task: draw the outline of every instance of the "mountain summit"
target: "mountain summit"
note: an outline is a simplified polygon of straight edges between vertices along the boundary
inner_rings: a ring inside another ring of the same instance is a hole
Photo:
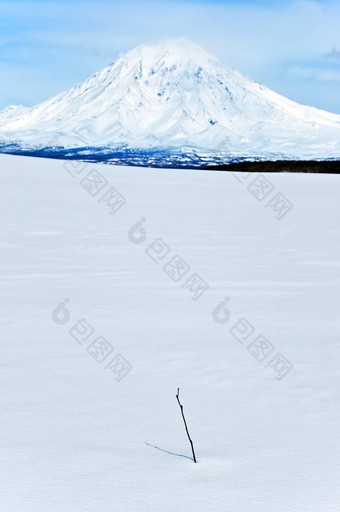
[[[90,77],[82,83],[32,108],[10,107],[0,113],[0,147],[37,148],[43,149],[56,147],[70,149],[85,148],[88,153],[94,148],[108,149],[123,148],[130,150],[148,150],[166,148],[169,153],[185,148],[204,153],[216,152],[228,158],[299,159],[340,158],[340,116],[310,107],[300,105],[277,94],[221,63],[190,41],[181,39],[152,46],[140,46],[120,57],[112,64]]]

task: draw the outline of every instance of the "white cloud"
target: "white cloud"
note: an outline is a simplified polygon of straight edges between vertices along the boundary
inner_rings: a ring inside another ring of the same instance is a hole
[[[315,67],[303,67],[297,66],[289,69],[288,72],[289,74],[305,80],[315,80],[321,82],[340,82],[340,71]]]

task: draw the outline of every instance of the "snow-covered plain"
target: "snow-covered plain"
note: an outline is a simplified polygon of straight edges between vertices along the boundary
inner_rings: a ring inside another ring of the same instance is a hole
[[[1,155],[1,361],[0,512],[101,512],[124,511],[338,512],[340,508],[339,411],[339,300],[340,296],[339,261],[340,176],[314,175],[266,175],[273,187],[289,199],[294,207],[279,221],[273,209],[251,195],[247,187],[259,175],[236,177],[229,173],[148,169],[91,165],[73,178],[60,161]],[[181,287],[186,277],[176,283],[161,268],[176,253],[190,265],[189,276],[196,271],[210,286],[197,301],[192,300],[190,290]],[[262,333],[275,346],[272,354],[259,363],[247,349],[249,342]],[[115,347],[113,354],[99,364],[86,349],[100,334]],[[108,182],[101,192],[92,197],[79,181],[95,168]],[[199,462],[193,463],[175,395],[178,385]],[[120,382],[105,364],[119,353],[134,367]],[[280,351],[294,366],[281,381],[266,361]],[[128,201],[112,216],[101,196],[112,186]],[[85,319],[96,331],[81,345],[68,332],[79,319]],[[243,345],[229,332],[240,318],[246,318],[255,330]],[[159,264],[145,250],[158,237],[172,249]],[[231,317],[225,325],[215,322],[211,312],[227,296]],[[144,232],[128,236],[129,229],[144,216]],[[52,311],[67,297],[69,317]]]

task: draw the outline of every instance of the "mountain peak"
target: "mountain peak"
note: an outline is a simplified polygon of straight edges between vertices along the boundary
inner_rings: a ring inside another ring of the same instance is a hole
[[[165,40],[153,45],[141,45],[129,51],[121,57],[123,59],[131,64],[136,61],[142,62],[146,66],[156,63],[164,62],[168,66],[178,65],[185,66],[205,66],[209,67],[218,63],[217,59],[205,51],[198,45],[187,38],[181,37],[181,38]]]
[[[126,54],[128,55],[133,52],[143,51],[152,55],[173,54],[180,57],[186,57],[187,55],[196,57],[202,54],[209,55],[199,45],[195,43],[191,40],[184,37],[163,40],[155,44],[149,45],[141,45],[131,50]],[[208,57],[212,58],[211,56]]]

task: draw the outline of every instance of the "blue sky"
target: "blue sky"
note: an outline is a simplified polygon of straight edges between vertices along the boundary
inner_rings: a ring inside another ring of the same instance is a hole
[[[101,0],[94,2],[76,0],[60,1],[38,0],[0,2],[0,109],[12,104],[34,105],[74,85],[110,63],[121,53],[137,45],[157,42],[163,39],[184,36],[201,45],[224,62],[278,92],[296,101],[340,113],[340,0],[313,1],[305,0],[290,1],[244,0],[155,0],[151,1],[121,0]]]

